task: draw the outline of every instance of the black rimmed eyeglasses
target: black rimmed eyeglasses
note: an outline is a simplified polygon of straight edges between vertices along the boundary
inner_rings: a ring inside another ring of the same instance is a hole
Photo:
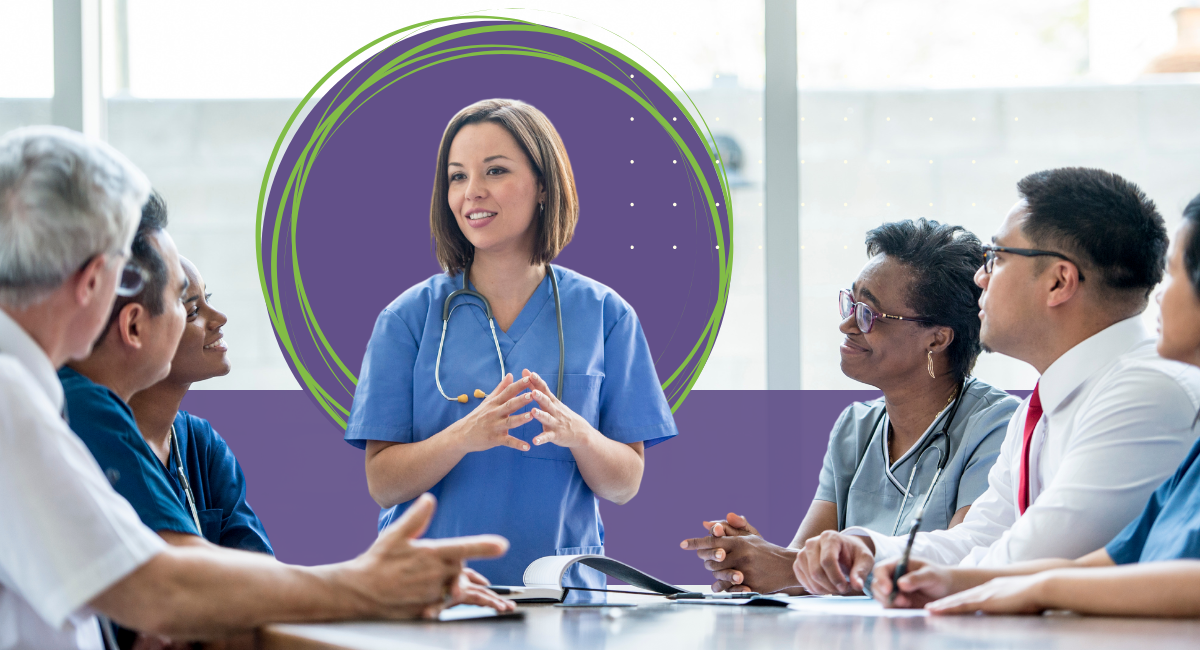
[[[839,291],[839,307],[841,316],[843,320],[855,314],[857,327],[862,333],[870,333],[876,320],[882,318],[913,322],[932,323],[929,319],[891,315],[876,311],[864,303],[855,301],[853,293],[844,289]]]
[[[988,274],[992,273],[998,253],[1007,253],[1027,257],[1049,256],[1058,258],[1071,263],[1077,268],[1079,280],[1083,282],[1084,276],[1078,263],[1060,252],[1033,249],[1015,248],[991,245],[982,246],[984,253],[984,271]]]

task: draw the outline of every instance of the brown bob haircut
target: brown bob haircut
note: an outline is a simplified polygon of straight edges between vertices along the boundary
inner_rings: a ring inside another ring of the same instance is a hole
[[[445,272],[453,274],[463,270],[473,259],[474,247],[462,233],[448,203],[449,180],[447,174],[449,149],[459,130],[469,124],[492,122],[504,127],[522,148],[546,194],[545,209],[535,213],[536,233],[531,265],[546,264],[553,260],[571,240],[578,220],[579,202],[570,161],[560,135],[547,117],[535,107],[519,100],[489,99],[477,102],[459,111],[446,127],[439,148],[430,211],[430,228],[438,262]]]

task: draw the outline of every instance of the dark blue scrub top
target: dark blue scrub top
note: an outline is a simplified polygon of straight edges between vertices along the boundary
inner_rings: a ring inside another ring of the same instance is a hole
[[[209,422],[181,410],[177,415],[174,424],[183,453],[185,469],[193,494],[205,538],[220,546],[264,553],[273,555],[273,550],[262,523],[247,502],[245,478],[239,463],[223,438],[213,430]],[[177,493],[181,499],[187,499],[180,489]]]
[[[178,480],[156,456],[142,437],[130,407],[107,387],[97,384],[72,369],[65,367],[58,372],[65,392],[68,419],[72,429],[88,447],[116,491],[131,503],[144,524],[153,530],[197,534],[184,492]],[[194,494],[204,537],[212,543],[231,548],[273,553],[261,523],[245,501],[245,482],[240,467],[225,443],[204,420],[180,411],[175,420],[189,483]]]
[[[1200,440],[1198,440],[1173,476],[1167,479],[1151,496],[1142,514],[1132,522],[1106,546],[1106,551],[1116,564],[1184,559],[1200,559],[1200,463],[1196,462],[1200,454]]]

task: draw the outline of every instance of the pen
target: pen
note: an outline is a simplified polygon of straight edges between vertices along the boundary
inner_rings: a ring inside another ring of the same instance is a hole
[[[907,573],[909,561],[915,538],[920,526],[923,516],[925,504],[923,503],[921,507],[916,514],[913,525],[910,531],[904,552],[894,571],[892,589],[889,593],[888,598],[888,606],[892,605],[898,591],[898,580]]]

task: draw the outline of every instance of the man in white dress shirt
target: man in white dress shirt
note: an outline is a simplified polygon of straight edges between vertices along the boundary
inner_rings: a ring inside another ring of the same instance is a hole
[[[113,490],[91,454],[63,419],[63,391],[55,370],[69,360],[84,358],[107,320],[116,292],[135,293],[144,280],[126,264],[132,237],[149,190],[147,178],[115,150],[65,129],[44,127],[17,130],[0,138],[0,648],[103,648],[98,612],[136,630],[192,638],[219,635],[276,621],[409,617],[433,612],[444,604],[461,600],[508,610],[513,606],[468,583],[461,568],[464,557],[500,555],[508,544],[497,536],[429,541],[417,540],[433,512],[433,500],[427,496],[359,558],[337,565],[309,568],[286,565],[264,555],[214,547],[171,548],[141,523],[131,506]]]
[[[998,459],[989,474],[989,487],[974,503],[964,522],[953,529],[917,534],[911,555],[934,563],[991,566],[1042,558],[1075,558],[1103,546],[1140,512],[1152,491],[1173,472],[1197,437],[1193,425],[1200,402],[1200,369],[1157,356],[1155,335],[1141,321],[1150,293],[1162,278],[1168,239],[1162,217],[1137,186],[1116,175],[1096,169],[1067,168],[1033,173],[1017,183],[1020,199],[1006,216],[975,279],[984,290],[980,301],[981,339],[986,348],[1030,363],[1042,374],[1034,392],[1013,415]],[[793,565],[799,580],[810,592],[844,594],[860,590],[875,560],[902,554],[908,536],[889,537],[857,527],[810,540]]]

